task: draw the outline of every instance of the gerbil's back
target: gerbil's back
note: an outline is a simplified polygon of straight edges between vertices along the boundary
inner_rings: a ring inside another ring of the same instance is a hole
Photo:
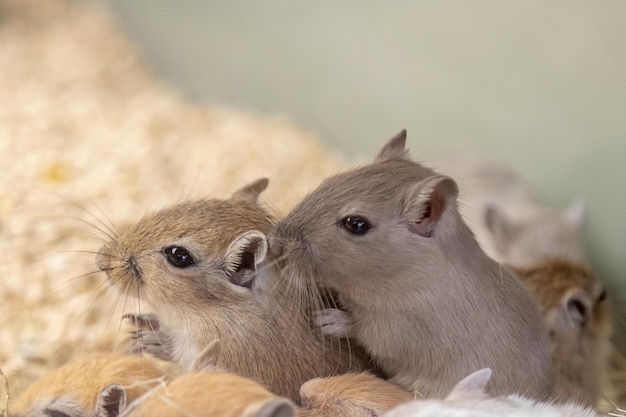
[[[294,410],[293,405],[287,400],[271,393],[260,385],[252,381],[233,374],[223,373],[200,373],[183,376],[173,381],[165,387],[160,387],[152,391],[147,398],[136,407],[127,417],[185,417],[189,416],[208,417],[253,417],[265,407],[276,412],[273,414],[269,413],[264,416],[286,417],[293,416]],[[257,414],[261,417],[265,414]]]
[[[68,412],[67,407],[80,413],[91,415],[96,405],[96,400],[101,390],[108,385],[114,383],[124,386],[126,390],[127,401],[132,401],[155,385],[159,378],[171,376],[173,371],[162,364],[147,357],[143,358],[135,355],[105,354],[98,354],[77,359],[45,374],[31,384],[10,406],[11,413],[17,415],[27,415],[46,408],[56,409],[53,403],[60,407],[59,412]]]

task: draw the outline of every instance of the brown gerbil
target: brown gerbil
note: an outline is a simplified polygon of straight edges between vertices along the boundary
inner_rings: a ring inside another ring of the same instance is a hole
[[[556,398],[563,401],[574,401],[592,406],[596,406],[605,382],[605,372],[608,366],[611,326],[609,306],[605,288],[599,279],[588,266],[565,259],[547,258],[533,267],[513,269],[536,298],[542,311],[549,333],[555,377],[555,390]]]
[[[292,417],[295,413],[295,405],[288,399],[276,396],[254,381],[220,370],[217,364],[220,350],[218,341],[214,341],[207,346],[195,360],[193,372],[177,378],[166,385],[161,385],[149,392],[142,398],[129,405],[128,409],[123,413],[123,417],[278,417]]]
[[[144,358],[127,354],[97,354],[76,359],[45,374],[31,384],[10,406],[10,415],[30,417],[80,417],[84,416],[107,417],[115,417],[123,410],[126,404],[133,401],[157,385],[160,381],[173,376],[172,370],[160,363],[148,357]]]
[[[459,214],[456,199],[458,191],[455,181],[410,160],[405,149],[405,131],[384,145],[373,163],[328,178],[289,213],[269,235],[270,256],[282,270],[283,281],[294,286],[319,285],[336,291],[341,305],[348,311],[329,309],[319,312],[317,322],[325,333],[352,337],[369,353],[394,382],[411,391],[415,390],[427,397],[444,397],[460,379],[481,368],[490,367],[495,371],[488,389],[493,394],[519,393],[536,398],[546,398],[552,391],[551,361],[546,330],[536,302],[514,274],[491,259],[482,251]]]
[[[330,377],[316,378],[303,384],[300,390],[300,394],[302,402],[302,408],[298,410],[298,417],[365,417],[378,416],[398,405],[413,399],[412,395],[404,388],[366,372],[361,373],[352,373]]]
[[[267,249],[265,234],[275,222],[256,201],[267,185],[267,179],[261,179],[239,190],[228,200],[210,199],[179,204],[146,216],[114,240],[103,246],[97,257],[97,265],[107,273],[110,283],[121,293],[138,297],[152,306],[156,315],[130,315],[134,322],[140,324],[138,342],[149,346],[150,352],[173,361],[189,371],[201,350],[212,340],[219,339],[222,345],[220,367],[258,381],[277,394],[297,400],[300,385],[311,378],[363,369],[363,362],[350,351],[348,343],[338,343],[325,340],[311,329],[307,315],[295,308],[296,301],[263,293],[263,288],[254,285],[254,277]]]

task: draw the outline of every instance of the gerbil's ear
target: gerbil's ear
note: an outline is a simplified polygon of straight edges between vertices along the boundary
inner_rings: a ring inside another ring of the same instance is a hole
[[[96,402],[96,406],[95,417],[115,417],[119,416],[126,406],[127,398],[125,388],[116,383],[105,386],[99,393]]]
[[[456,183],[452,178],[441,175],[434,175],[414,185],[407,190],[405,198],[404,216],[411,231],[425,237],[430,237],[438,222],[446,208],[455,201],[458,195],[458,187]]]
[[[374,162],[379,162],[391,159],[397,159],[406,158],[408,152],[405,148],[406,142],[406,129],[404,129],[387,141],[379,151],[374,160]]]
[[[283,398],[277,398],[266,402],[254,403],[246,408],[241,417],[295,417],[295,406],[289,399]]]
[[[569,290],[563,297],[561,301],[561,308],[560,312],[562,316],[564,326],[569,330],[583,328],[589,320],[592,313],[592,301],[589,295],[581,289],[575,288]]]
[[[491,233],[496,246],[503,250],[509,245],[515,234],[515,230],[514,226],[502,211],[493,205],[488,205],[485,210],[485,224],[490,233]]]
[[[219,340],[212,340],[204,349],[198,356],[194,362],[192,370],[193,368],[195,372],[205,372],[209,373],[218,370],[218,366],[217,366],[220,354],[221,345]]]
[[[248,286],[258,266],[265,258],[267,254],[268,248],[267,238],[262,232],[253,230],[242,234],[235,239],[227,249],[227,269],[229,273],[231,283],[241,286]]]
[[[580,229],[584,226],[586,215],[586,205],[584,201],[580,200],[576,200],[570,204],[570,205],[563,213],[564,218],[570,223],[574,225]]]
[[[456,397],[462,397],[468,394],[478,394],[476,395],[484,394],[485,388],[491,377],[493,371],[489,368],[483,368],[469,375],[457,383],[448,396],[447,399],[452,399]]]
[[[247,202],[255,204],[258,200],[260,193],[264,191],[267,188],[269,181],[267,178],[260,178],[242,187],[237,190],[232,194],[232,198],[243,200]]]

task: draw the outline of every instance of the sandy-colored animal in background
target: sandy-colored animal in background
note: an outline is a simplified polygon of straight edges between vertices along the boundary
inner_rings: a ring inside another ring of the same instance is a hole
[[[486,367],[471,374],[459,382],[443,400],[416,400],[403,404],[384,414],[384,417],[601,417],[598,413],[592,409],[574,403],[556,404],[540,402],[515,394],[506,396],[492,397],[485,392],[485,387],[491,377],[492,371]]]
[[[302,385],[300,392],[302,408],[298,410],[298,417],[365,417],[378,416],[398,405],[413,399],[412,395],[403,388],[390,382],[377,377],[369,373],[352,373],[337,376],[313,379]]]
[[[59,416],[80,417],[84,416],[103,417],[115,417],[130,403],[163,381],[174,376],[175,372],[171,367],[148,357],[126,354],[98,354],[79,358],[71,361],[64,365],[45,374],[36,380],[13,402],[9,406],[10,415],[18,417],[55,417]]]
[[[150,304],[157,316],[138,316],[133,318],[137,323],[145,319],[155,332],[142,328],[137,343],[148,342],[149,352],[172,360],[188,372],[201,351],[210,341],[219,338],[222,348],[219,364],[222,368],[256,380],[275,393],[298,401],[300,385],[309,379],[365,368],[359,356],[352,354],[348,343],[326,340],[310,328],[307,315],[297,308],[297,299],[271,298],[259,303],[260,289],[254,282],[255,274],[267,251],[266,233],[275,222],[258,203],[259,194],[267,187],[268,179],[260,179],[238,190],[227,200],[212,199],[186,202],[147,215],[116,238],[102,247],[97,257],[98,267],[107,273],[110,284],[124,296],[134,296]]]
[[[545,398],[552,393],[552,369],[546,329],[535,301],[517,277],[507,269],[503,268],[483,252],[459,214],[456,201],[458,189],[453,179],[436,173],[410,160],[405,149],[406,135],[404,131],[384,144],[373,163],[328,178],[280,221],[269,237],[271,257],[282,270],[284,285],[299,288],[322,286],[336,291],[341,306],[347,310],[327,309],[317,313],[317,323],[324,333],[336,336],[349,336],[362,345],[392,380],[410,391],[415,390],[426,397],[444,397],[461,378],[479,368],[492,367],[495,374],[487,390],[499,394],[519,393],[536,398]]]
[[[601,281],[591,269],[587,266],[564,259],[550,258],[538,263],[535,267],[513,269],[537,299],[548,329],[555,373],[555,397],[562,401],[574,401],[590,406],[596,406],[603,390],[606,386],[606,376],[611,348],[610,340],[611,328],[610,309],[606,291]]]
[[[295,413],[295,406],[289,399],[276,396],[257,383],[232,373],[227,373],[219,368],[218,357],[225,353],[221,350],[220,342],[216,340],[208,344],[195,360],[192,372],[177,378],[166,385],[162,384],[128,406],[122,415],[124,417],[282,417],[292,417]]]
[[[577,262],[587,262],[583,233],[585,216],[585,207],[583,201],[575,201],[565,211],[557,211],[541,203],[531,188],[513,170],[502,163],[475,155],[456,155],[445,157],[433,158],[425,163],[437,171],[455,178],[459,186],[459,200],[460,212],[485,252],[499,263],[521,267],[531,266],[545,257],[558,257]]]

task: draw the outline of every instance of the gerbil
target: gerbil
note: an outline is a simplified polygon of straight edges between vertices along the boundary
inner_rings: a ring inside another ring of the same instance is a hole
[[[163,379],[173,376],[172,370],[148,357],[144,358],[128,354],[100,354],[76,359],[45,374],[31,384],[9,407],[10,415],[28,417],[116,417],[124,407],[155,386]]]
[[[591,406],[596,406],[605,382],[605,372],[608,367],[611,326],[609,304],[604,286],[589,267],[563,259],[549,258],[531,268],[513,269],[536,298],[543,313],[549,333],[553,364],[555,371],[555,393],[557,399],[582,403]]]
[[[471,374],[458,383],[444,400],[417,400],[402,404],[383,415],[386,417],[526,417],[601,417],[593,409],[587,408],[574,403],[560,404],[555,404],[540,402],[515,394],[501,397],[491,397],[485,393],[485,387],[491,376],[491,371],[488,367]]]
[[[219,369],[218,364],[219,344],[215,341],[205,348],[196,359],[192,373],[176,378],[168,384],[157,387],[130,405],[122,417],[283,417],[292,417],[295,413],[295,406],[289,399],[276,396],[258,383],[235,374],[225,372]]]
[[[542,399],[552,393],[551,363],[546,329],[535,301],[515,275],[491,259],[482,251],[458,212],[456,201],[457,187],[453,179],[440,175],[410,160],[405,149],[405,131],[384,145],[373,163],[326,179],[279,223],[270,235],[270,256],[282,270],[284,283],[297,287],[317,285],[334,290],[347,313],[337,309],[324,310],[317,315],[318,323],[325,333],[353,338],[369,353],[393,382],[427,397],[443,397],[462,377],[479,368],[490,367],[496,372],[488,391],[497,394],[519,393]]]
[[[120,293],[137,297],[153,306],[156,315],[130,315],[136,323],[144,323],[138,338],[140,343],[151,344],[150,351],[171,359],[188,371],[201,350],[212,340],[219,339],[223,348],[219,363],[224,369],[258,381],[277,394],[297,400],[300,385],[309,379],[362,369],[364,363],[351,352],[347,343],[336,343],[323,338],[311,328],[307,315],[297,309],[297,300],[264,294],[262,288],[254,285],[254,277],[259,264],[265,257],[267,245],[265,234],[275,222],[256,201],[267,185],[267,179],[261,179],[239,190],[228,200],[209,199],[179,204],[148,215],[118,237],[102,247],[97,257],[98,267],[107,273],[110,282]]]
[[[378,416],[398,405],[413,399],[412,395],[403,388],[390,382],[377,377],[369,373],[351,373],[332,377],[316,378],[303,384],[300,390],[300,394],[302,402],[302,409],[298,410],[298,417],[365,417]]]
[[[474,155],[458,155],[428,160],[430,166],[440,173],[454,177],[459,185],[460,212],[467,224],[474,233],[478,242],[486,253],[498,262],[519,267],[531,266],[545,257],[558,257],[577,262],[585,262],[587,258],[584,247],[583,233],[585,212],[585,207],[582,201],[575,201],[565,211],[557,211],[541,203],[531,188],[510,168],[501,163]]]

